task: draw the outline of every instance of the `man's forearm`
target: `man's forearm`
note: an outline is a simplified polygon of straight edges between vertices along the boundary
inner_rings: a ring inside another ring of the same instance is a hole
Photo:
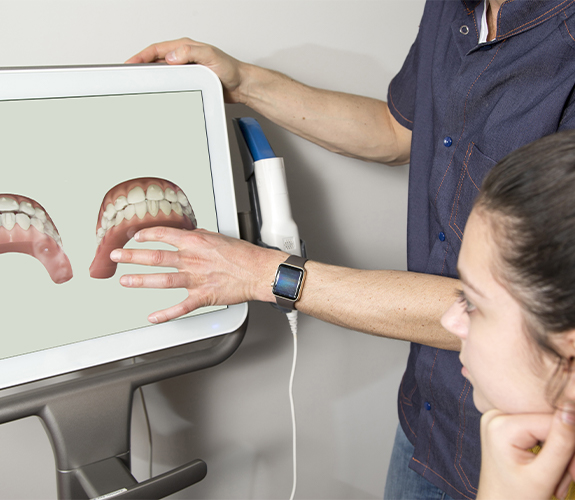
[[[316,318],[347,328],[375,335],[414,342],[450,350],[460,350],[460,340],[445,330],[440,323],[441,317],[455,299],[455,291],[459,286],[458,280],[438,276],[399,271],[381,270],[371,271],[346,268],[309,261],[306,265],[307,277],[297,309]]]
[[[331,151],[347,156],[394,165],[406,164],[409,160],[411,132],[397,123],[390,113],[387,104],[382,101],[365,97],[314,88],[300,83],[281,73],[248,64],[242,64],[242,102],[284,128]]]
[[[226,102],[246,104],[275,123],[329,150],[351,157],[393,165],[400,165],[409,162],[411,138],[411,132],[396,121],[384,101],[348,94],[318,89],[304,85],[280,73],[239,61],[215,47],[187,38],[153,44],[126,61],[132,63],[166,62],[173,64],[195,63],[204,65],[214,71],[221,81]]]
[[[299,311],[334,324],[375,335],[410,341],[451,350],[459,350],[459,341],[456,336],[448,333],[440,324],[441,317],[455,299],[455,291],[459,286],[459,280],[442,277],[408,272],[384,270],[359,270],[308,261],[306,265],[307,275],[301,298],[296,305]],[[253,300],[275,302],[271,284],[278,267],[289,255],[278,250],[264,248],[239,239],[201,229],[191,231],[162,227],[142,229],[134,237],[137,242],[162,242],[175,247],[177,251],[167,250],[117,249],[109,256],[116,262],[177,268],[178,273],[160,273],[122,276],[120,283],[129,288],[186,288],[189,298],[169,308],[152,314],[155,322],[162,322],[182,316],[202,306],[227,305]]]

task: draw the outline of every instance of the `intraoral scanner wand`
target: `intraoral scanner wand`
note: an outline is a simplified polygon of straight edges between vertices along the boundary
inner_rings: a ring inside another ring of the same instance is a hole
[[[291,208],[288,193],[283,158],[276,157],[258,160],[254,162],[255,175],[261,213],[262,223],[260,233],[262,241],[270,246],[276,247],[290,254],[301,256],[300,238],[297,226],[292,217]]]
[[[290,205],[283,159],[275,155],[256,120],[251,118],[241,118],[234,121],[238,136],[245,172],[245,177],[249,187],[249,193],[256,226],[256,238],[266,245],[277,248],[292,255],[302,256],[302,246],[297,225],[293,219]],[[297,309],[286,313],[294,339],[294,353],[289,385],[293,440],[293,483],[290,500],[294,499],[297,483],[297,463],[295,406],[293,398],[293,385],[297,356]]]

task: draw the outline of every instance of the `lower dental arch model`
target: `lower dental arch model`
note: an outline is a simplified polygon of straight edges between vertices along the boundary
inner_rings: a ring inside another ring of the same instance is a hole
[[[165,179],[147,177],[128,180],[117,185],[108,191],[104,198],[99,211],[96,233],[98,246],[96,254],[90,267],[90,277],[102,279],[113,277],[118,265],[108,258],[112,250],[123,247],[134,236],[136,232],[144,228],[158,226],[173,227],[191,230],[197,227],[196,219],[192,208],[184,192],[175,184]]]
[[[53,221],[40,204],[28,197],[12,194],[0,194],[0,253],[16,252],[30,255],[40,261],[48,272],[54,283],[61,284],[70,280],[73,275],[70,262],[62,247],[62,241]]]

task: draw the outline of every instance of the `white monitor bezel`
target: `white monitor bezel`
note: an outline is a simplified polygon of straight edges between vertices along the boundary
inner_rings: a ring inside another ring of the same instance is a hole
[[[237,212],[221,83],[212,71],[202,66],[134,65],[111,65],[107,66],[87,66],[20,68],[0,68],[0,101],[171,92],[198,90],[202,92],[219,232],[232,237],[239,237]],[[244,303],[230,306],[225,309],[155,325],[26,354],[0,360],[0,389],[14,386],[181,345],[236,331],[246,321],[248,306]]]

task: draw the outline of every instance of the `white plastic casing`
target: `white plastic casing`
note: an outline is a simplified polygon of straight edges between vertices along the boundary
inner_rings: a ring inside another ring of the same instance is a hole
[[[291,208],[287,187],[283,157],[264,159],[253,162],[262,220],[261,235],[262,241],[268,245],[276,247],[290,254],[301,256],[301,250],[299,232],[297,226],[292,217]]]

